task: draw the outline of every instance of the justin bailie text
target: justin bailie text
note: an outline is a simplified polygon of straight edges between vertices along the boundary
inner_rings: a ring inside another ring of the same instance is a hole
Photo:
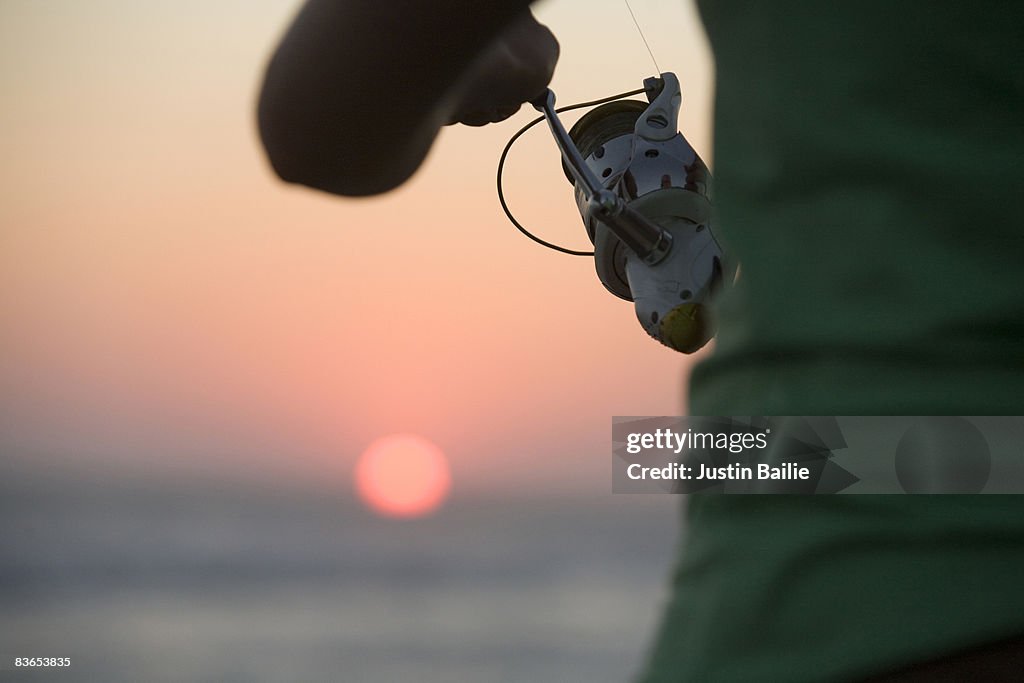
[[[651,479],[674,480],[807,480],[811,477],[809,467],[802,467],[793,462],[785,462],[775,466],[762,463],[753,467],[749,466],[732,464],[720,467],[708,467],[701,463],[692,466],[676,463],[660,467],[645,467],[637,463],[630,464],[627,470],[627,476],[634,480]]]

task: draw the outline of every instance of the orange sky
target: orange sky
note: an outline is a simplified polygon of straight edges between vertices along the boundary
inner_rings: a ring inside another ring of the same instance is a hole
[[[688,359],[647,340],[628,305],[603,291],[588,260],[548,252],[518,234],[500,213],[493,187],[494,165],[503,143],[532,113],[486,129],[447,129],[413,183],[385,197],[355,202],[284,186],[271,177],[256,142],[252,110],[261,66],[296,2],[171,2],[5,0],[0,6],[0,328],[0,452],[63,463],[104,461],[119,467],[270,475],[324,483],[345,477],[355,457],[374,438],[392,432],[420,433],[437,442],[452,458],[455,489],[510,490],[520,485],[608,488],[610,416],[679,413]],[[623,3],[553,0],[536,10],[560,38],[563,55],[553,86],[562,105],[638,87],[654,69]],[[693,8],[679,0],[632,0],[661,68],[678,72],[684,91],[683,131],[709,161],[710,64]],[[550,138],[541,128],[512,153],[507,173],[507,195],[523,222],[549,238],[583,247],[586,239]],[[537,463],[579,476],[557,483],[537,481]]]

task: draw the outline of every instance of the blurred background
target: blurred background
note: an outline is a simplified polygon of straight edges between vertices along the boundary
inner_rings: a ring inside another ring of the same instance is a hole
[[[468,681],[627,680],[639,667],[660,606],[679,533],[678,498],[610,495],[610,416],[682,414],[690,359],[658,346],[636,325],[631,306],[604,292],[589,260],[547,251],[518,234],[499,211],[493,172],[502,145],[533,113],[484,129],[446,128],[414,181],[384,197],[351,201],[283,185],[270,174],[255,135],[254,104],[264,63],[299,4],[296,0],[98,2],[3,0],[0,8],[0,656],[72,657],[69,671],[0,672],[11,680]],[[560,39],[563,54],[553,86],[561,105],[633,89],[656,70],[622,1],[550,0],[535,9]],[[631,0],[661,69],[678,72],[683,88],[682,131],[709,164],[712,67],[695,9],[682,0]],[[588,243],[552,142],[540,126],[513,149],[506,171],[506,196],[523,223],[548,239],[581,249]],[[386,474],[357,488],[354,473],[381,437],[409,434],[439,449],[444,483],[427,503],[396,516],[387,504],[404,484]]]

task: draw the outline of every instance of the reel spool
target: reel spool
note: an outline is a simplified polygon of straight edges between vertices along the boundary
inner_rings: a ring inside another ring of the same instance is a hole
[[[648,107],[647,103],[636,100],[619,100],[601,106],[592,110],[578,120],[569,131],[569,135],[579,150],[586,163],[592,167],[608,188],[613,186],[619,179],[631,157],[633,135],[636,123],[640,116]],[[614,295],[627,301],[633,301],[626,275],[626,246],[612,234],[611,244],[603,244],[601,250],[596,247],[597,231],[597,222],[585,219],[584,223],[591,243],[595,245],[595,265],[602,283]],[[575,185],[576,181],[563,158],[563,171],[570,183]],[[576,200],[582,214],[581,202],[585,202],[581,190],[577,187]]]

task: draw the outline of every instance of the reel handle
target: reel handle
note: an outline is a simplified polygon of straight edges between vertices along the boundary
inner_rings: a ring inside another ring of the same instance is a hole
[[[555,107],[555,94],[548,88],[544,93],[531,101],[532,106],[543,114],[558,148],[570,171],[586,194],[592,215],[606,225],[612,233],[649,265],[656,264],[665,258],[671,249],[672,239],[671,234],[628,206],[617,194],[605,188],[586,164],[581,154],[558,117]]]

